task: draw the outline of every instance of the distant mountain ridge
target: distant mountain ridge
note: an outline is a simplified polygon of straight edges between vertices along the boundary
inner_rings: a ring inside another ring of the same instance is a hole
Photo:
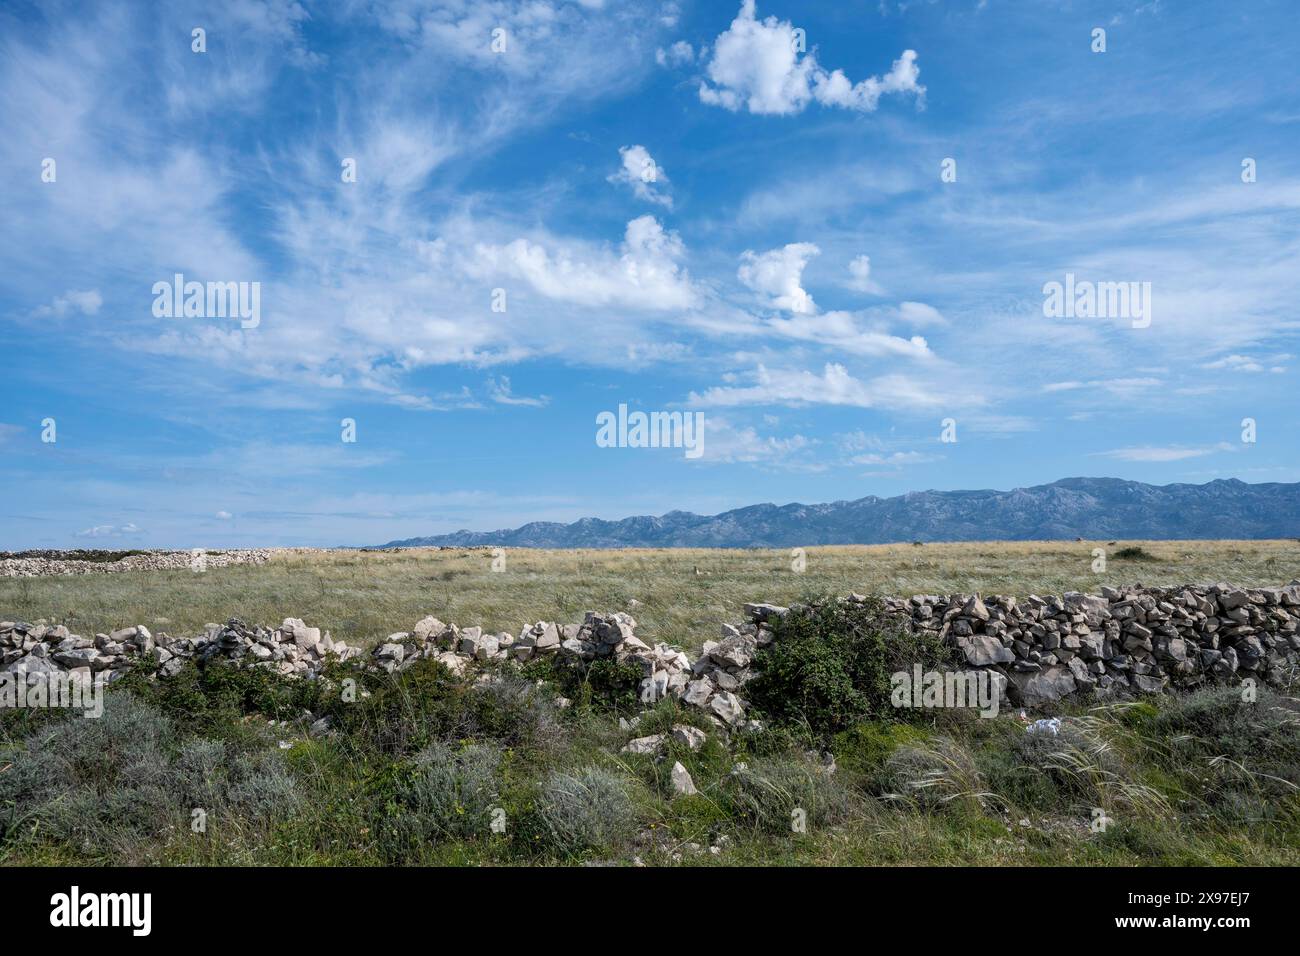
[[[680,547],[782,547],[927,541],[1098,539],[1254,539],[1300,537],[1300,483],[1248,484],[1236,479],[1159,486],[1113,478],[1068,478],[1044,485],[1009,490],[922,491],[885,499],[874,496],[822,504],[758,504],[708,516],[679,511],[610,521],[587,517],[572,523],[534,522],[515,529],[486,532],[465,531],[393,541],[382,547],[483,546],[559,548]]]

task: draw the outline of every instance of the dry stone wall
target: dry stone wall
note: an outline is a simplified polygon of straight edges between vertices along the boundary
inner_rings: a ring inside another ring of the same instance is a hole
[[[905,627],[936,632],[957,651],[966,668],[991,671],[1013,704],[1033,708],[1084,695],[1100,698],[1146,694],[1251,678],[1283,685],[1293,678],[1300,663],[1300,580],[1283,587],[1246,589],[1223,585],[1115,589],[1018,600],[1008,596],[930,595],[885,599],[885,607]],[[577,663],[609,658],[641,668],[640,698],[648,705],[668,696],[706,711],[720,727],[749,724],[744,688],[757,674],[753,665],[758,651],[775,639],[772,624],[784,615],[808,613],[813,609],[758,603],[745,606],[745,620],[722,626],[718,640],[706,641],[698,659],[667,643],[650,644],[635,635],[636,621],[626,613],[588,613],[581,624],[526,623],[517,634],[485,632],[480,626],[460,627],[426,616],[411,631],[393,633],[368,653],[291,617],[274,630],[233,619],[193,637],[155,636],[142,624],[91,637],[74,635],[63,625],[0,622],[0,673],[30,685],[57,673],[82,683],[111,683],[142,658],[156,661],[161,678],[171,677],[190,660],[201,663],[219,657],[314,680],[330,661],[354,661],[356,665],[392,674],[432,657],[460,676],[486,662],[557,656]],[[842,600],[861,603],[867,598],[852,594]]]
[[[195,551],[151,551],[128,554],[114,560],[104,560],[99,557],[78,557],[79,553],[93,556],[93,552],[49,552],[0,553],[0,577],[33,577],[98,574],[140,571],[192,570],[195,562]],[[205,568],[213,569],[237,565],[259,565],[265,563],[275,551],[283,551],[288,549],[239,549],[239,550],[201,551]]]
[[[1243,589],[1224,584],[1159,588],[1102,588],[1097,595],[1069,592],[1060,596],[1030,598],[963,596],[944,597],[920,595],[886,603],[913,628],[936,631],[958,649],[968,667],[996,669],[1008,679],[1012,701],[1033,707],[1085,692],[1101,697],[1156,693],[1172,688],[1189,688],[1208,681],[1239,681],[1248,677],[1283,684],[1294,673],[1300,653],[1300,580],[1283,587]]]

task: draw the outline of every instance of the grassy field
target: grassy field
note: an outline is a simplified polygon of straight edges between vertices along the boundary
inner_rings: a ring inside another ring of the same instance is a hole
[[[741,550],[505,551],[505,570],[493,573],[491,552],[484,549],[416,549],[393,552],[330,551],[278,553],[268,564],[188,572],[138,572],[24,579],[0,578],[0,617],[63,622],[80,634],[140,623],[174,634],[198,633],[206,622],[236,617],[273,626],[292,615],[350,642],[370,643],[431,613],[448,622],[516,632],[526,620],[578,621],[585,610],[631,610],[646,638],[676,643],[692,651],[716,635],[719,623],[738,619],[743,603],[762,600],[784,604],[820,594],[1008,593],[1020,596],[1095,589],[1101,585],[1194,583],[1223,581],[1245,586],[1285,584],[1300,575],[1300,541],[1015,542],[807,548],[804,573],[794,573],[789,550]],[[1093,573],[1093,549],[1106,548],[1107,572]],[[1117,557],[1131,546],[1140,548],[1146,557]]]
[[[392,676],[346,670],[309,682],[217,662],[156,681],[142,667],[112,687],[99,720],[40,710],[0,710],[0,864],[564,865],[591,862],[664,865],[1300,865],[1300,707],[1295,688],[1260,689],[1258,699],[1229,686],[1148,701],[1063,706],[1060,735],[1038,736],[1013,712],[982,720],[967,711],[897,711],[878,691],[880,678],[921,652],[875,617],[859,627],[821,616],[812,632],[783,634],[755,663],[765,677],[745,688],[762,730],[724,734],[699,711],[667,700],[644,712],[635,695],[639,672],[569,670],[556,659],[496,665],[494,681],[458,680],[430,660]],[[509,552],[499,574],[486,550],[282,553],[263,567],[0,581],[0,616],[64,621],[83,634],[135,622],[182,634],[233,615],[268,624],[296,615],[352,641],[372,641],[431,612],[448,621],[512,630],[527,619],[577,620],[584,609],[632,609],[643,637],[696,647],[750,600],[792,601],[824,593],[1049,593],[1111,585],[1227,581],[1242,585],[1283,584],[1300,574],[1300,543],[1275,541],[973,544],[810,549],[801,575],[785,551]],[[630,738],[669,731],[678,724],[695,725],[709,736],[698,751],[669,739],[658,756],[622,752]],[[676,795],[669,774],[676,761],[689,772],[698,793]],[[360,679],[364,693],[349,699],[339,690],[344,674]],[[1094,575],[1092,548],[1108,547],[1108,571]],[[806,674],[832,675],[810,698]],[[308,732],[322,715],[333,723],[325,737]]]

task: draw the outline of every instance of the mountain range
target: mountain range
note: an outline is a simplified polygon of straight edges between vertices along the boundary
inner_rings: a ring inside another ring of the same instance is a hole
[[[1232,478],[1200,484],[1154,485],[1120,479],[1078,477],[1014,490],[921,491],[888,498],[873,496],[821,504],[757,504],[709,516],[680,511],[614,520],[584,518],[572,523],[533,522],[514,529],[484,532],[462,531],[389,542],[381,547],[473,546],[560,548],[681,547],[781,547],[926,541],[1097,539],[1252,539],[1300,537],[1300,483],[1247,483]]]

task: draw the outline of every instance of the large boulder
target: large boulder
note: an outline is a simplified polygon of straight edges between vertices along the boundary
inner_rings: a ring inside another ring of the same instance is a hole
[[[1075,692],[1076,684],[1073,674],[1067,666],[1053,665],[1037,671],[1028,672],[1012,671],[1010,675],[1011,684],[1015,689],[1015,695],[1022,706],[1035,707],[1060,701],[1064,697]]]
[[[962,649],[967,663],[973,666],[982,667],[997,664],[1010,664],[1016,658],[1010,649],[1002,646],[995,638],[985,635],[977,635],[966,639],[962,643]]]

